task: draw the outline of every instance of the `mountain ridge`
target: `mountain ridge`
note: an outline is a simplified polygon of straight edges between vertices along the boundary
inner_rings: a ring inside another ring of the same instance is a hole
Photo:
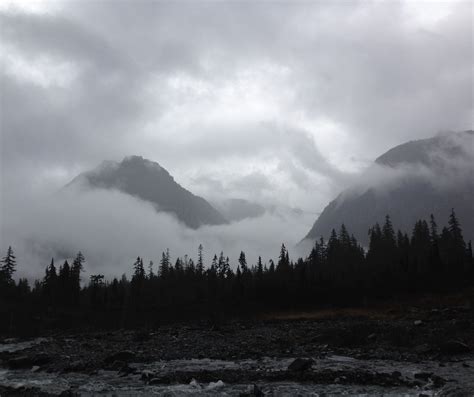
[[[223,215],[202,197],[196,195],[179,185],[168,171],[158,163],[136,155],[126,157],[120,162],[116,162],[107,160],[103,162],[95,169],[81,173],[64,187],[79,186],[94,189],[115,189],[144,201],[152,203],[158,212],[166,212],[174,214],[177,218],[187,226],[194,229],[204,225],[216,225],[228,223]]]
[[[409,232],[415,221],[421,218],[428,219],[430,214],[434,214],[439,224],[444,226],[452,207],[466,224],[463,225],[466,239],[474,239],[474,206],[472,198],[474,194],[474,182],[472,177],[474,170],[474,132],[469,130],[461,132],[440,135],[430,138],[403,143],[385,152],[374,161],[374,166],[379,174],[377,183],[369,182],[363,178],[369,178],[367,173],[353,186],[343,191],[333,200],[329,202],[315,222],[303,241],[313,241],[323,236],[327,239],[333,228],[338,228],[344,223],[347,228],[363,245],[368,243],[368,229],[377,222],[381,223],[387,214],[391,216],[394,226],[405,232]]]

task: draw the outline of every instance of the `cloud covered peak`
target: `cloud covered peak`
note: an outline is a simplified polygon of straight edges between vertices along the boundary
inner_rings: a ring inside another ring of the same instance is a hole
[[[446,133],[428,139],[408,142],[390,150],[378,158],[372,167],[368,168],[353,184],[328,204],[314,224],[305,239],[314,240],[321,236],[328,237],[332,229],[344,224],[363,244],[368,242],[367,230],[377,222],[383,222],[385,215],[390,214],[396,227],[409,234],[409,228],[419,219],[428,219],[432,213],[443,226],[453,206],[464,223],[465,238],[474,239],[474,208],[472,198],[474,194],[474,183],[472,177],[474,170],[474,134],[470,131],[457,133]]]
[[[193,194],[179,185],[169,173],[157,163],[139,156],[134,155],[125,157],[120,163],[105,161],[96,169],[81,174],[68,184],[69,188],[79,185],[83,188],[117,190],[152,204],[156,210],[173,214],[188,227],[197,228],[203,225],[214,225],[226,223],[226,219],[204,199]]]

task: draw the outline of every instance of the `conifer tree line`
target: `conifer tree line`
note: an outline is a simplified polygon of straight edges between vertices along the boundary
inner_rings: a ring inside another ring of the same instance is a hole
[[[368,230],[369,244],[366,252],[344,225],[332,232],[328,240],[317,240],[307,258],[292,261],[286,246],[282,244],[277,262],[270,260],[264,264],[260,256],[255,264],[248,264],[245,253],[241,252],[235,265],[223,252],[213,255],[210,263],[206,264],[204,247],[199,244],[196,261],[187,255],[172,261],[169,250],[163,252],[157,264],[139,257],[131,264],[132,276],[106,280],[103,274],[94,274],[80,284],[86,258],[80,251],[70,265],[67,260],[57,268],[53,258],[46,268],[44,277],[31,287],[25,278],[15,282],[13,276],[16,269],[16,259],[11,246],[0,263],[0,318],[11,317],[17,325],[36,321],[41,326],[63,326],[92,323],[106,327],[119,327],[141,325],[154,325],[163,321],[183,319],[218,318],[222,316],[255,313],[272,310],[308,308],[323,304],[356,304],[371,298],[387,297],[396,293],[451,291],[474,285],[474,262],[471,242],[465,243],[459,221],[453,209],[446,225],[440,231],[434,217],[416,222],[410,235],[394,230],[390,216],[386,216],[383,225],[376,224]],[[2,323],[0,332],[8,331]]]

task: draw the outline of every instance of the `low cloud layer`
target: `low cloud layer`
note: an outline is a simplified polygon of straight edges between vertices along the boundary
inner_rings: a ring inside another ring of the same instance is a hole
[[[151,205],[120,192],[107,190],[81,191],[73,188],[53,194],[46,194],[31,201],[25,199],[22,213],[5,213],[2,225],[7,232],[8,241],[13,241],[19,265],[19,276],[41,277],[52,256],[61,263],[81,250],[87,258],[87,274],[103,273],[109,276],[118,276],[131,273],[132,265],[137,256],[143,257],[146,262],[153,260],[156,271],[162,252],[169,248],[173,260],[187,254],[196,261],[198,244],[203,244],[206,264],[210,265],[213,256],[223,251],[235,267],[241,250],[246,252],[249,264],[256,263],[259,254],[264,262],[278,257],[281,242],[293,247],[312,222],[312,216],[284,212],[268,213],[258,218],[248,219],[228,225],[202,227],[196,230],[189,229],[172,216],[165,213],[157,213]],[[4,205],[15,207],[16,198],[7,196]]]

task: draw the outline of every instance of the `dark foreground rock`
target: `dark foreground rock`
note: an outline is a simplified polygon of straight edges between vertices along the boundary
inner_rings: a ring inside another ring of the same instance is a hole
[[[40,343],[17,352],[0,351],[1,366],[24,368],[38,365],[43,370],[61,372],[67,371],[84,372],[101,369],[110,369],[132,362],[145,363],[160,360],[203,358],[233,360],[264,357],[302,357],[293,365],[306,367],[309,363],[303,357],[316,358],[334,354],[363,359],[402,360],[413,362],[419,360],[447,360],[456,359],[470,353],[474,344],[473,311],[455,307],[448,310],[439,310],[434,317],[431,310],[388,315],[384,312],[379,315],[330,315],[323,317],[294,319],[272,319],[234,323],[182,325],[167,325],[156,329],[135,331],[127,330],[74,334],[54,334]],[[427,325],[422,327],[414,325],[414,318],[422,318]]]
[[[450,340],[446,342],[441,344],[440,349],[442,353],[452,355],[467,353],[471,352],[471,348],[465,343],[461,341],[457,340]]]
[[[8,367],[12,369],[18,369],[31,368],[34,366],[40,366],[51,362],[52,358],[49,354],[41,353],[37,353],[39,354],[21,355],[10,358],[7,362]]]
[[[193,381],[256,384],[263,382],[300,382],[313,384],[374,385],[382,387],[429,387],[442,388],[449,380],[439,371],[446,371],[452,363],[459,363],[459,367],[468,372],[473,364],[474,328],[473,310],[462,306],[441,308],[412,308],[402,312],[372,311],[365,313],[327,313],[323,316],[318,313],[297,318],[271,318],[242,322],[167,325],[156,329],[124,330],[71,334],[53,334],[36,342],[16,341],[17,346],[27,346],[16,351],[8,340],[0,345],[0,366],[18,371],[23,370],[33,373],[82,374],[93,377],[102,371],[111,371],[118,377],[136,379],[141,385],[157,385],[188,384]],[[152,364],[159,361],[161,369],[167,362],[196,360],[203,365],[196,369],[192,367],[185,370],[178,365],[170,370],[157,370]],[[20,387],[9,387],[8,393],[0,389],[0,395],[39,395]],[[284,364],[271,370],[259,363],[266,356]],[[409,375],[404,368],[420,362],[431,362],[429,370],[422,367]],[[360,368],[349,360],[359,360],[366,363],[382,363],[372,369]],[[255,364],[250,368],[240,366],[229,368],[224,366],[239,361],[251,361]],[[342,364],[330,365],[331,357],[340,357]],[[260,395],[257,389],[250,388],[246,395]],[[206,367],[206,360],[217,363],[217,368]],[[384,362],[394,362],[398,367],[386,365],[386,369],[380,369]]]
[[[304,371],[309,370],[312,366],[314,362],[314,360],[306,358],[297,358],[288,366],[288,370],[291,371]]]
[[[258,386],[254,384],[250,389],[250,391],[244,393],[240,393],[239,397],[263,397],[265,394]]]
[[[388,386],[402,386],[413,387],[423,384],[413,379],[402,378],[389,373],[367,371],[361,370],[333,370],[327,369],[320,370],[293,371],[289,370],[273,371],[255,371],[237,370],[191,371],[176,371],[171,374],[162,374],[158,372],[151,375],[150,379],[146,382],[151,385],[179,383],[186,384],[192,379],[199,379],[200,382],[207,383],[214,381],[218,379],[225,383],[280,382],[286,381],[322,384],[331,384],[335,383],[348,384]]]
[[[136,359],[136,355],[134,352],[127,350],[123,350],[125,351],[120,351],[112,354],[105,357],[104,361],[107,365],[108,364],[116,362],[123,362],[123,363],[132,361]]]

